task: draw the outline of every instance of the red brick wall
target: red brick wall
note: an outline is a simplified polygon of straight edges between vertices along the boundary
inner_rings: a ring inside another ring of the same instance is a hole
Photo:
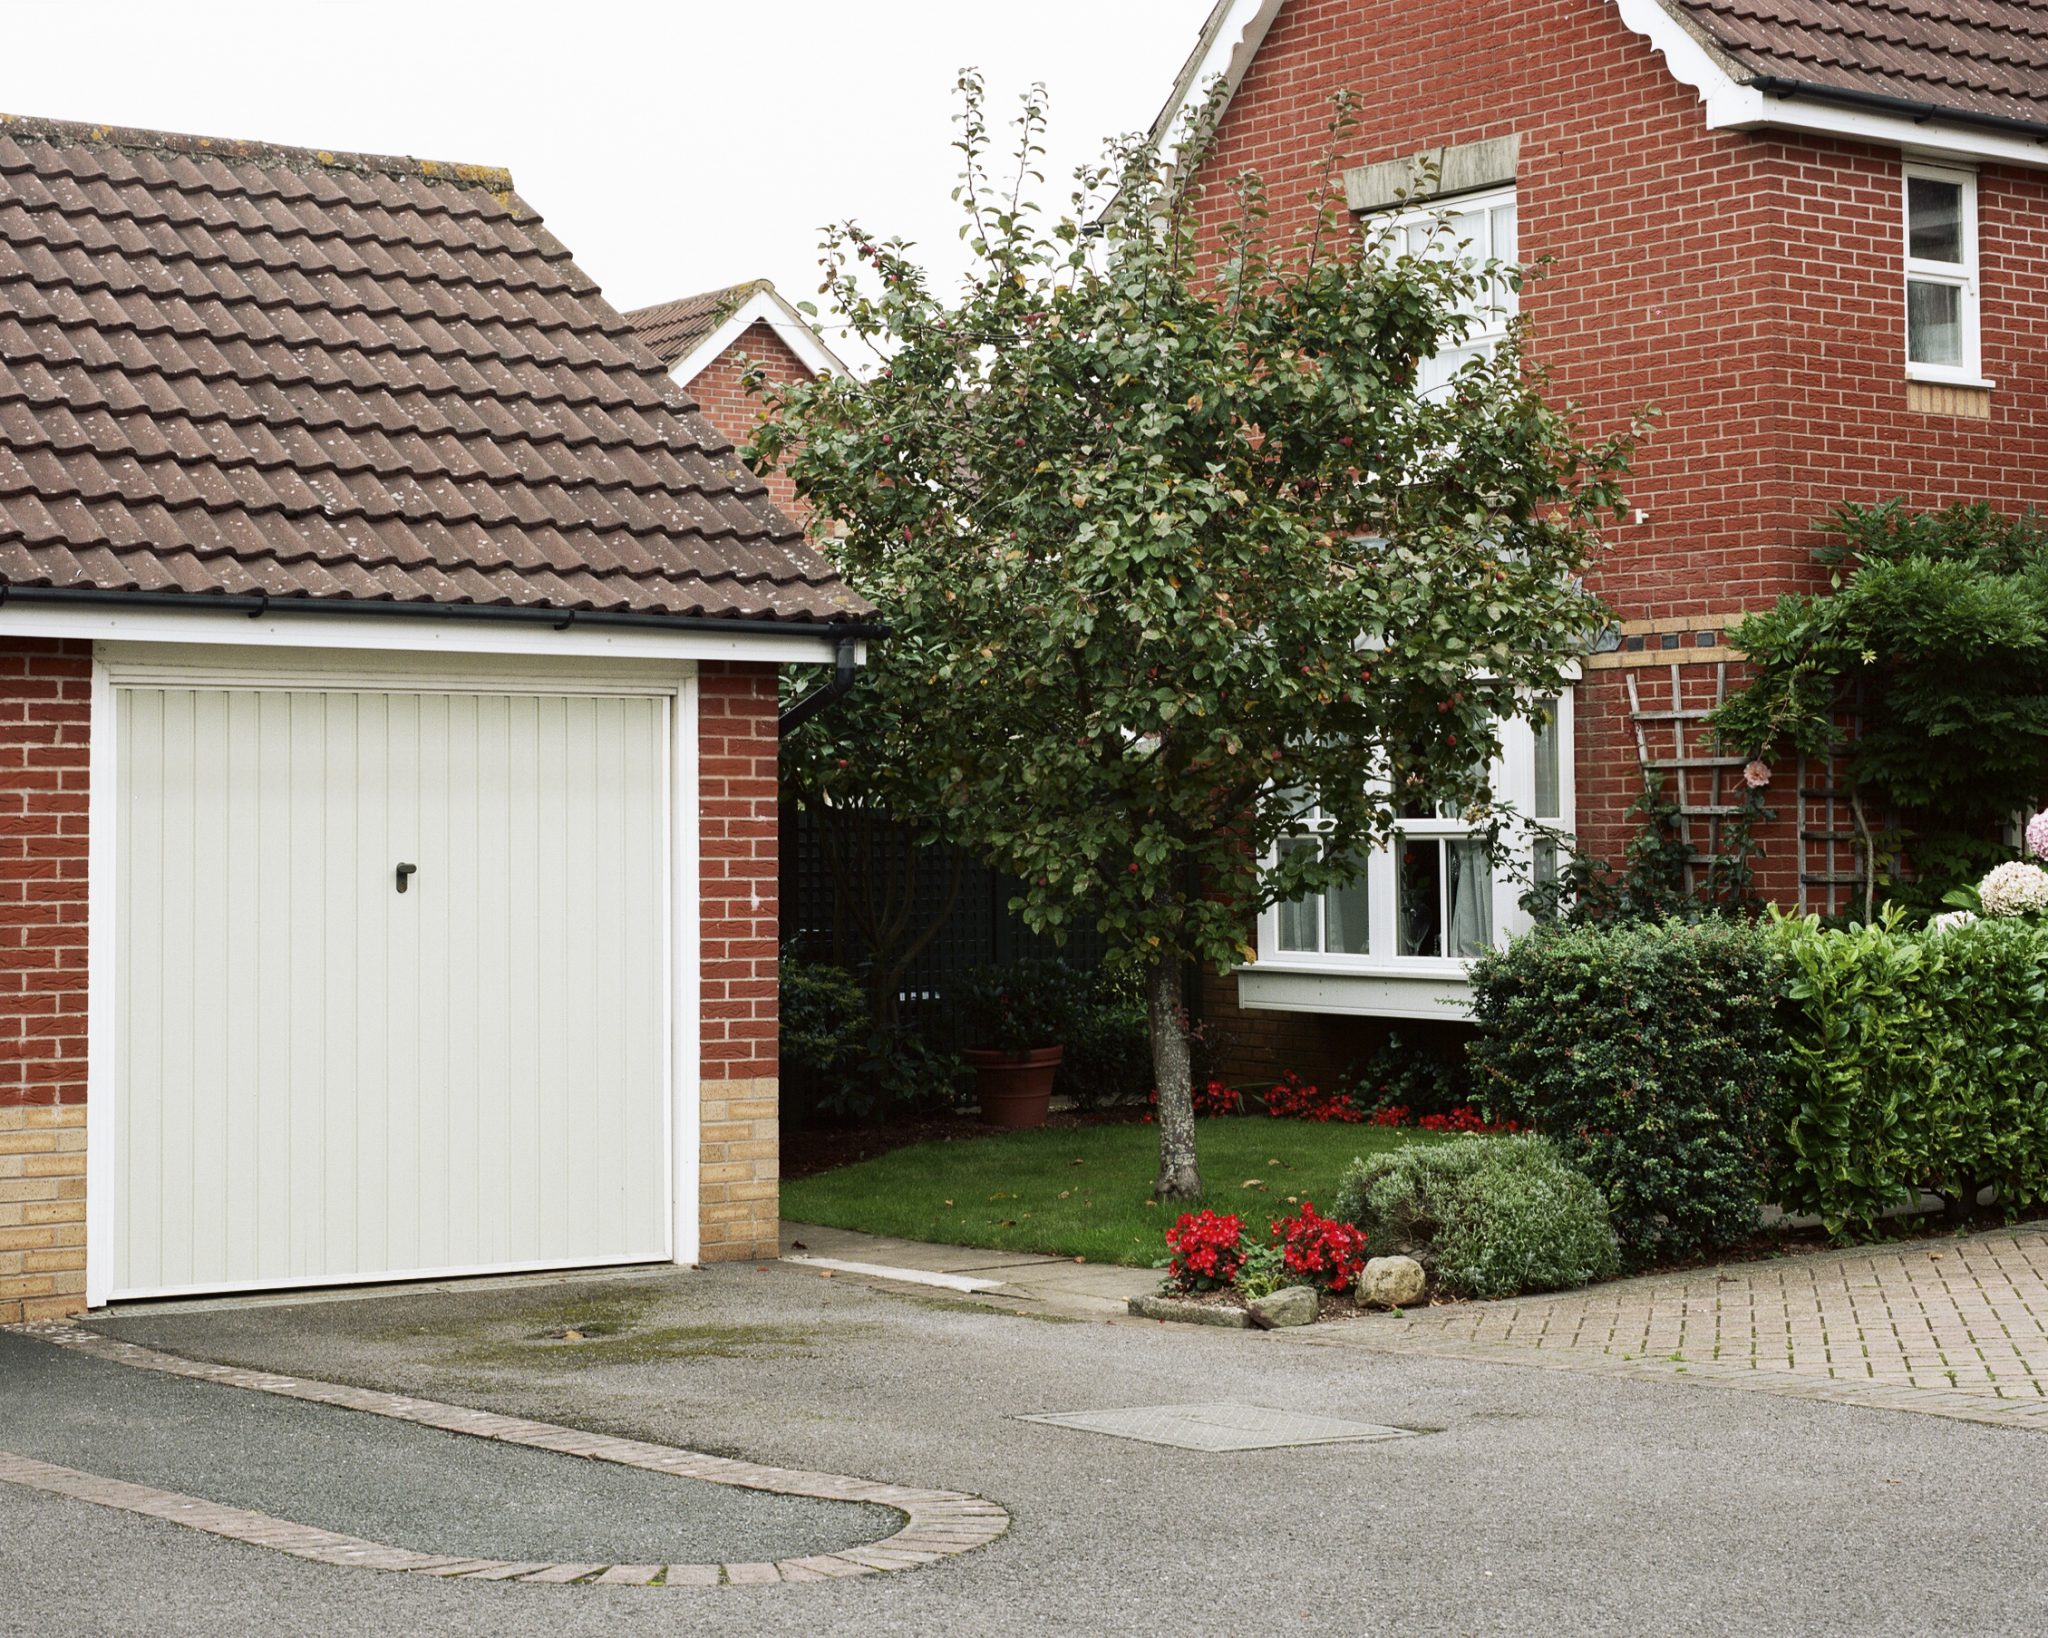
[[[743,361],[759,367],[770,382],[809,379],[812,372],[765,322],[756,322],[684,387],[697,399],[703,414],[740,447],[749,442],[761,414],[761,399],[745,391]],[[808,522],[809,507],[796,496],[792,483],[780,470],[765,479],[772,500],[800,526]]]
[[[1332,94],[1358,92],[1361,121],[1342,142],[1340,168],[1407,156],[1426,148],[1519,133],[1519,237],[1524,262],[1548,261],[1522,294],[1535,353],[1596,434],[1620,427],[1642,407],[1659,411],[1628,489],[1647,518],[1615,525],[1593,583],[1629,625],[1631,646],[1685,658],[1685,704],[1711,703],[1718,655],[1651,623],[1712,627],[1787,590],[1819,587],[1813,522],[1838,503],[1903,495],[1920,506],[1981,497],[2011,510],[2048,501],[2048,177],[1992,166],[1978,179],[1985,374],[1996,382],[1988,420],[1910,411],[1904,367],[1899,153],[1830,139],[1707,130],[1698,98],[1604,0],[1288,0],[1227,111],[1205,174],[1212,182],[1251,169],[1263,175],[1279,232],[1301,221],[1325,152]],[[1622,815],[1641,786],[1622,670],[1592,669],[1578,692],[1577,796],[1581,835],[1592,851],[1616,856],[1630,831]],[[1236,1012],[1228,979],[1208,984],[1211,1014],[1248,1040],[1247,1073],[1296,1060],[1311,1068],[1340,1055],[1329,1022]],[[1774,789],[1760,883],[1781,900],[1797,895],[1796,795],[1788,767]],[[1640,668],[1638,683],[1668,705],[1669,668]],[[1219,188],[1206,209],[1212,228],[1229,218],[1229,200]]]
[[[771,665],[713,662],[701,667],[699,687],[699,792],[702,968],[701,1031],[701,1255],[707,1261],[775,1254],[778,1214],[777,977],[778,929],[776,671]]]
[[[88,733],[90,714],[90,654],[84,645],[0,640],[0,1324],[72,1313],[84,1307]]]
[[[87,796],[91,671],[89,648],[81,644],[0,640],[0,1106],[83,1103],[86,1095]]]

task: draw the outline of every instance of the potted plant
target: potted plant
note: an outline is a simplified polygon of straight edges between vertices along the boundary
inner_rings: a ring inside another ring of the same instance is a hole
[[[1064,1054],[1065,1035],[1073,1012],[1077,987],[1074,973],[1058,961],[1035,959],[975,971],[960,988],[963,1035],[968,1044],[962,1054],[975,1073],[982,1120],[1007,1129],[1037,1128],[1046,1122],[1054,1079]]]

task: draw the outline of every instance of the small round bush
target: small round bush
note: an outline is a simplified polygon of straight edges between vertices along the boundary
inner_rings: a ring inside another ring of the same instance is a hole
[[[1407,1147],[1352,1162],[1340,1184],[1333,1212],[1364,1230],[1374,1255],[1408,1255],[1422,1263],[1436,1288],[1453,1295],[1491,1299],[1578,1286],[1616,1274],[1620,1262],[1605,1200],[1590,1180],[1568,1162],[1555,1144],[1535,1136],[1494,1136]]]

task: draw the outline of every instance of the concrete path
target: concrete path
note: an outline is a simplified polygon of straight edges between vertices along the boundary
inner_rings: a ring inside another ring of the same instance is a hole
[[[788,1221],[781,1225],[780,1243],[787,1260],[822,1271],[831,1264],[835,1273],[909,1289],[924,1288],[983,1300],[991,1306],[1029,1308],[1051,1313],[1103,1317],[1124,1314],[1128,1297],[1157,1288],[1159,1271],[1083,1262],[1074,1259],[928,1243]],[[908,1278],[891,1281],[883,1270],[901,1270]],[[945,1276],[945,1284],[918,1280],[919,1276]],[[964,1290],[962,1277],[981,1289]]]

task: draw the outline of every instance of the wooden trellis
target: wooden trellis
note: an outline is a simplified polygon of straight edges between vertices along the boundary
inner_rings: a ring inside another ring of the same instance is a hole
[[[1645,707],[1639,679],[1659,667],[1632,667],[1624,674],[1641,770],[1646,777],[1661,775],[1668,779],[1676,802],[1679,837],[1690,847],[1686,886],[1693,891],[1701,885],[1700,876],[1722,858],[1723,824],[1745,811],[1736,789],[1744,757],[1709,753],[1699,724],[1726,699],[1728,661],[1714,662],[1713,700],[1710,705],[1688,705],[1684,674],[1701,668],[1668,665],[1669,707]]]

